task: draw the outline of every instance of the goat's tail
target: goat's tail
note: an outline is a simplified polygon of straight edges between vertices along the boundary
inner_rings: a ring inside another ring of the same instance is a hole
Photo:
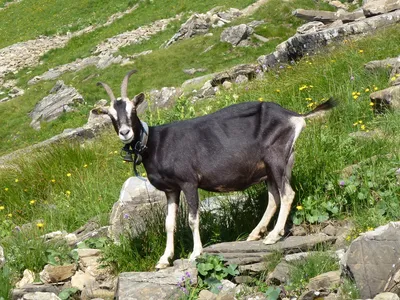
[[[314,117],[321,116],[327,111],[337,106],[337,101],[332,97],[325,102],[317,106],[315,109],[308,113],[301,115],[305,118],[310,118]]]

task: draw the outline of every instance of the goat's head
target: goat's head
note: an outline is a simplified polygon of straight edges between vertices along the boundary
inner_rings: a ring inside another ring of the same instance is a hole
[[[118,135],[120,139],[123,143],[128,144],[133,141],[135,133],[140,125],[140,122],[137,116],[137,107],[143,102],[144,98],[144,93],[137,94],[133,99],[129,99],[127,95],[127,89],[129,77],[134,73],[136,73],[136,70],[132,70],[126,74],[121,85],[121,97],[116,99],[111,89],[107,84],[100,82],[96,85],[102,85],[111,99],[110,105],[108,109],[103,108],[96,111],[99,113],[105,113],[109,115],[112,121],[114,128]]]

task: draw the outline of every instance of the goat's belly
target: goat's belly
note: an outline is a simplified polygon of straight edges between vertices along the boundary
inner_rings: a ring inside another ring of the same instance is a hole
[[[199,188],[209,191],[214,192],[229,192],[245,190],[247,188],[255,184],[265,181],[267,178],[266,172],[259,172],[256,174],[241,174],[238,176],[225,176],[225,177],[221,174],[222,176],[212,181],[202,179],[199,183]]]

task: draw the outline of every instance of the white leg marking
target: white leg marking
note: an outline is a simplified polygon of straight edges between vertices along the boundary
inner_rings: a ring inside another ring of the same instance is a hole
[[[176,195],[170,195],[167,199],[167,215],[165,224],[167,235],[167,239],[165,252],[159,260],[156,266],[156,269],[162,269],[167,267],[170,265],[169,260],[173,258],[174,254],[174,235],[176,220],[176,216],[178,208],[178,201],[175,199]]]
[[[192,254],[190,256],[190,261],[194,261],[202,252],[202,244],[200,236],[199,227],[199,214],[198,209],[196,215],[189,213],[189,224],[192,231],[194,245]]]
[[[281,198],[281,207],[279,213],[278,219],[274,229],[270,232],[263,242],[265,244],[273,244],[277,242],[281,237],[280,234],[285,231],[284,230],[285,225],[290,211],[291,205],[293,201],[295,193],[288,182],[287,181],[284,185],[284,191],[285,191]]]
[[[279,203],[279,199],[275,199],[274,195],[270,192],[270,184],[268,184],[269,188],[268,193],[268,205],[266,210],[260,222],[259,223],[253,230],[247,239],[247,241],[251,241],[258,240],[261,238],[261,234],[265,232],[270,221],[276,210]]]

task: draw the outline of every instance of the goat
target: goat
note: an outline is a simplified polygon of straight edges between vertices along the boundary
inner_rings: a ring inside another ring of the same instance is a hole
[[[101,82],[97,84],[103,86],[111,99],[110,108],[102,111],[110,116],[115,130],[124,144],[135,148],[140,145],[143,162],[150,182],[158,189],[165,192],[167,200],[167,214],[165,223],[167,235],[166,249],[156,265],[157,269],[166,268],[174,255],[174,233],[181,190],[184,194],[188,205],[189,225],[192,231],[194,246],[189,260],[193,260],[202,253],[202,244],[199,231],[199,205],[198,188],[214,192],[227,192],[243,190],[259,182],[266,182],[268,190],[268,205],[262,219],[250,234],[247,241],[258,240],[265,231],[280,203],[280,209],[276,225],[263,241],[266,244],[272,244],[278,241],[284,233],[284,228],[295,193],[290,184],[290,180],[294,159],[294,144],[305,125],[305,119],[335,107],[335,102],[332,98],[317,107],[312,111],[303,115],[286,109],[272,102],[249,102],[232,105],[209,115],[159,126],[149,127],[147,132],[145,123],[140,121],[137,115],[137,108],[145,98],[143,93],[136,95],[131,101],[128,97],[127,88],[129,77],[137,71],[133,70],[126,74],[121,85],[121,98],[116,99],[111,89],[107,84]]]

